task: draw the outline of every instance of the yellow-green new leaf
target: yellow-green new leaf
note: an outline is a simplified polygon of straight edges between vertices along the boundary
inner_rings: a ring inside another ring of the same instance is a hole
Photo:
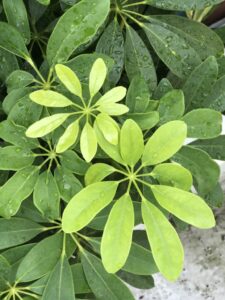
[[[89,224],[92,219],[105,207],[112,201],[115,195],[118,186],[117,182],[108,181],[106,182],[100,182],[92,184],[82,190],[72,198],[64,211],[62,219],[62,227],[63,231],[67,233],[76,232],[80,230],[88,224]]]
[[[135,121],[129,119],[127,120],[126,120],[121,129],[120,140],[120,149],[121,155],[125,163],[132,167],[138,162],[142,155],[144,148],[144,141],[142,132],[140,128]]]
[[[115,103],[121,101],[126,95],[126,91],[127,91],[125,87],[119,86],[110,90],[99,99],[96,103],[96,105],[98,105],[110,103]]]
[[[73,102],[68,99],[68,98],[61,94],[60,93],[48,90],[37,90],[39,91],[32,92],[30,95],[30,99],[34,102],[43,106],[50,107],[67,107],[73,105]]]
[[[119,128],[117,124],[109,115],[102,113],[96,117],[96,121],[98,126],[104,137],[108,142],[114,145],[116,145],[118,144],[119,134]]]
[[[158,180],[158,182],[162,185],[174,186],[174,187],[188,191],[189,191],[193,183],[192,175],[189,170],[188,170],[180,165],[175,163],[166,163],[158,165],[154,168],[151,175]]]
[[[95,96],[99,91],[103,85],[107,75],[107,69],[106,64],[105,64],[103,59],[99,58],[94,62],[94,63],[90,73],[89,80],[89,89],[91,98]]]
[[[92,126],[88,123],[86,123],[82,131],[80,141],[80,146],[81,152],[84,158],[87,162],[90,162],[93,158],[95,155],[97,151],[97,138],[94,130]]]
[[[59,79],[70,92],[79,97],[82,98],[82,88],[81,83],[79,79],[75,73],[68,67],[64,65],[60,64],[57,64],[55,67],[56,73]]]
[[[57,153],[61,153],[65,151],[71,147],[76,141],[78,136],[79,130],[79,121],[74,121],[76,122],[71,123],[66,129],[63,135],[60,137],[56,147],[56,151]]]
[[[207,205],[203,199],[196,195],[179,189],[167,186],[155,185],[151,187],[154,196],[161,206],[180,219],[194,226],[199,228],[206,229],[211,228],[215,226],[215,219],[212,211],[208,205]]]
[[[132,240],[132,236],[134,225],[134,210],[131,198],[130,198],[129,194],[125,194],[115,203],[109,215],[104,231],[101,243],[101,255],[103,264],[105,268],[108,273],[115,273],[121,269],[124,265],[126,261],[130,251]]]
[[[105,178],[116,171],[116,169],[110,165],[102,163],[99,163],[92,165],[87,171],[85,175],[85,183],[86,185],[90,185],[90,184],[102,181]]]
[[[98,109],[100,112],[108,114],[112,116],[117,116],[122,115],[128,112],[129,110],[129,109],[126,105],[122,104],[112,103],[104,103],[98,107]]]
[[[146,145],[144,151],[142,158],[143,165],[155,165],[167,160],[175,154],[182,146],[187,136],[187,128],[186,124],[182,121],[172,121],[163,125],[151,136]]]
[[[51,132],[64,123],[64,121],[71,115],[69,114],[63,113],[61,114],[57,114],[47,117],[44,118],[36,122],[29,127],[26,132],[26,136],[31,138],[35,138],[42,137],[46,135]]]
[[[179,276],[182,271],[184,258],[184,254],[182,245],[177,233],[174,228],[160,210],[148,201],[146,199],[142,199],[142,213],[143,219],[147,233],[148,238],[151,248],[154,259],[159,270],[166,279],[170,281],[175,281]]]

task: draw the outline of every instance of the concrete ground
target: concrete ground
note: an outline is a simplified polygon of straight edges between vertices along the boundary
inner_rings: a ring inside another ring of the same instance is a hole
[[[184,270],[179,280],[173,284],[168,282],[158,274],[154,276],[156,287],[150,290],[144,290],[140,291],[136,289],[133,290],[137,300],[208,300],[225,300],[225,208],[224,208],[216,212],[217,218],[217,227],[211,230],[200,230],[193,228],[188,231],[182,233],[180,236],[184,246],[185,252],[185,265]],[[225,188],[225,164],[223,163],[221,167],[222,172],[221,180]]]

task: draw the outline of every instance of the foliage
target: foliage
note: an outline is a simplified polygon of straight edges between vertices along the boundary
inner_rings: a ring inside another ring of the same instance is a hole
[[[0,132],[0,297],[6,300],[27,299],[111,299],[135,299],[124,282],[138,288],[148,289],[154,286],[153,274],[161,272],[166,279],[174,282],[183,270],[184,252],[178,234],[179,230],[190,225],[203,229],[213,228],[215,224],[212,208],[220,207],[225,200],[219,182],[220,170],[214,159],[224,160],[224,136],[220,135],[225,104],[223,43],[216,33],[201,23],[212,7],[222,1],[190,0],[186,1],[84,0],[1,0],[0,5],[0,94],[2,98]],[[186,145],[186,137],[195,139],[190,145]],[[144,224],[146,230],[139,230],[134,226]],[[174,11],[178,11],[184,16],[178,16]]]

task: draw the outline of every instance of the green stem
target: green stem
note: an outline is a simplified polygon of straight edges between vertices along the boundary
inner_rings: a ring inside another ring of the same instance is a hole
[[[146,1],[140,1],[142,2],[138,2],[124,5],[123,7],[125,8],[130,7],[142,5],[146,5]]]
[[[26,295],[33,297],[35,299],[39,299],[39,297],[38,296],[33,294],[33,293],[26,292],[22,290],[21,289],[20,293]],[[21,297],[21,299],[22,299],[22,298]]]
[[[123,12],[123,14],[130,18],[132,20],[142,28],[143,27],[143,23],[140,22],[129,14],[128,14],[125,12]]]
[[[43,83],[47,83],[46,82],[44,78],[36,66],[31,58],[32,57],[27,57],[26,61],[27,59],[27,61],[35,71]]]
[[[134,182],[133,182],[141,198],[144,198],[144,196],[137,183],[136,182],[135,180]],[[139,181],[138,178],[137,181]]]
[[[146,16],[136,12],[124,9],[122,9],[121,12],[125,12],[124,15],[125,13],[128,17],[129,14],[132,14],[140,17],[144,19],[148,20],[151,18],[148,16]]]
[[[78,241],[74,236],[73,234],[70,234],[71,237],[75,243],[78,247],[78,249],[82,252],[84,252],[84,248],[82,247]]]

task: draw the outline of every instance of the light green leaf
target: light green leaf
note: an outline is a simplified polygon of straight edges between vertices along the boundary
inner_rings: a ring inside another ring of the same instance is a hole
[[[134,242],[133,242],[131,246],[130,252],[126,262],[122,269],[130,273],[138,275],[151,275],[158,272],[158,269],[153,258],[151,251],[140,245]]]
[[[101,113],[96,118],[96,120],[98,127],[102,133],[105,139],[111,144],[116,145],[118,144],[119,136],[119,128],[117,123],[109,116],[107,114]]]
[[[94,123],[94,128],[97,138],[98,143],[101,148],[109,157],[113,158],[113,159],[121,164],[124,164],[123,160],[120,154],[119,144],[115,145],[112,144],[107,141],[99,128],[97,124],[97,122]]]
[[[59,113],[61,114],[57,114],[47,117],[44,118],[39,121],[36,122],[29,127],[26,132],[26,136],[32,138],[42,137],[53,131],[57,128],[64,123],[64,121],[71,115],[68,113]]]
[[[90,41],[94,36],[98,30],[105,20],[109,12],[110,6],[110,1],[108,0],[101,1],[97,0],[83,0],[73,6],[65,12],[59,20],[54,29],[52,33],[48,42],[47,49],[47,59],[50,65],[57,63],[66,62],[73,52],[80,46]]]
[[[74,121],[76,122],[71,123],[66,129],[63,135],[60,137],[56,147],[56,151],[57,153],[61,153],[67,150],[76,142],[79,132],[79,121]]]
[[[55,171],[54,175],[58,188],[61,197],[64,201],[69,202],[74,195],[81,191],[83,187],[80,181],[74,176],[72,172],[64,168],[60,168],[60,170],[59,171],[58,168]]]
[[[112,116],[117,116],[122,115],[128,112],[129,110],[129,109],[126,105],[122,104],[112,103],[105,103],[107,104],[102,104],[97,108],[100,112],[108,114]]]
[[[212,138],[219,136],[222,130],[222,114],[218,112],[211,109],[197,109],[192,111],[185,115],[182,119],[187,125],[188,129],[188,137],[203,139]]]
[[[220,169],[216,162],[212,160],[210,156],[205,152],[199,149],[194,148],[189,146],[183,146],[180,151],[173,156],[172,160],[180,164],[189,170],[192,174],[194,178],[194,185],[197,190],[201,195],[205,196],[215,188],[219,179],[220,173]]]
[[[25,5],[24,4],[23,0],[16,0],[18,1],[10,0],[3,0],[3,5],[6,16],[9,24],[13,25],[22,35],[26,44],[29,44],[30,40],[30,31],[28,17]]]
[[[161,59],[168,67],[174,74],[181,78],[187,77],[194,68],[202,62],[198,54],[191,46],[186,43],[184,39],[180,37],[169,29],[165,28],[164,23],[158,24],[152,24],[146,23],[142,26],[152,46],[158,55]]]
[[[142,157],[142,161],[144,165],[155,165],[167,160],[177,152],[182,146],[187,135],[187,127],[185,123],[181,121],[172,121],[163,125],[158,129],[156,131],[150,138],[145,146],[144,152]]]
[[[63,214],[62,221],[62,227],[64,232],[69,233],[78,231],[84,227],[105,207],[112,201],[115,195],[119,183],[110,181],[108,182],[101,182],[92,184],[87,187],[73,197],[65,209]]]
[[[60,217],[59,209],[60,201],[60,197],[56,182],[51,172],[45,171],[40,175],[39,175],[38,179],[34,188],[33,200],[35,205],[40,212],[46,217],[50,219],[56,219]]]
[[[29,60],[30,56],[25,44],[24,40],[19,31],[16,30],[13,26],[8,24],[4,22],[0,22],[0,47],[16,55],[25,59],[25,60]]]
[[[128,194],[124,194],[120,199],[116,201],[110,213],[104,230],[102,239],[101,244],[101,255],[103,264],[108,273],[115,273],[121,269],[124,265],[128,257],[131,246],[132,240],[132,236],[134,225],[134,210],[132,200]]]
[[[73,103],[73,102],[63,95],[57,92],[48,90],[39,90],[30,94],[30,99],[34,102],[43,106],[50,107],[66,107],[74,104]]]
[[[42,299],[44,300],[48,300],[52,299],[57,300],[64,300],[66,299],[71,300],[75,300],[75,293],[74,289],[72,273],[70,265],[67,258],[68,257],[62,256],[59,260],[54,268],[50,274],[50,276],[43,293]]]
[[[31,165],[34,160],[34,156],[32,152],[29,149],[16,146],[7,146],[3,148],[0,148],[0,170],[15,170],[13,171],[19,170],[29,165]]]
[[[70,68],[66,66],[61,64],[57,64],[55,67],[56,73],[58,77],[60,80],[69,91],[75,95],[76,95],[81,98],[82,98],[82,87],[80,81],[75,73]]]
[[[151,248],[154,259],[159,270],[166,279],[170,281],[175,281],[179,276],[182,271],[184,258],[184,254],[182,245],[176,231],[161,211],[156,207],[148,201],[146,199],[142,199],[142,214],[147,233],[148,238]]]
[[[89,285],[96,298],[100,300],[119,300],[123,299],[130,300],[134,300],[133,296],[128,288],[116,275],[107,273],[104,268],[101,262],[97,257],[92,254],[88,252],[83,252],[81,258],[81,260],[85,275]]]
[[[173,0],[172,2],[163,0],[145,0],[146,4],[152,5],[158,7],[162,9],[171,10],[176,10],[178,11],[183,10],[181,11],[192,10],[203,9],[203,8],[215,5],[222,2],[222,0],[187,0],[183,1],[177,0]]]
[[[147,47],[136,31],[129,26],[126,31],[125,54],[125,66],[126,72],[130,81],[137,75],[141,76],[145,80],[148,85],[150,90],[152,91],[156,88],[157,84],[157,77],[155,68],[153,60],[149,51]]]
[[[155,197],[161,206],[180,219],[198,228],[207,229],[211,228],[215,226],[215,219],[212,211],[209,207],[205,202],[205,201],[198,196],[192,193],[188,192],[172,187],[160,185],[155,185],[150,187]]]
[[[107,75],[107,68],[105,63],[103,59],[99,58],[94,62],[89,77],[89,89],[91,98],[93,98],[99,91],[103,85]]]
[[[14,217],[9,220],[2,218],[0,220],[0,250],[4,249],[28,242],[30,240],[40,233],[44,231],[44,227],[32,221],[26,219],[18,218]]]
[[[126,164],[127,164],[132,167],[138,162],[142,155],[144,148],[144,140],[142,132],[140,128],[137,124],[137,123],[130,119],[126,120],[121,129],[120,138],[120,148],[121,156]]]
[[[182,91],[180,90],[172,90],[165,95],[160,99],[159,104],[158,110],[160,117],[160,124],[163,124],[167,122],[180,119],[183,115],[185,110],[184,99],[184,95]]]
[[[99,99],[96,103],[96,105],[98,105],[110,103],[115,103],[121,101],[126,95],[126,88],[121,86],[119,86],[110,90]]]
[[[92,126],[88,123],[86,123],[81,133],[80,142],[80,146],[81,152],[84,158],[87,162],[90,162],[93,158],[95,155],[97,151],[97,138],[94,130]]]
[[[180,165],[176,164],[169,163],[165,163],[163,164],[157,165],[153,170],[151,174],[154,178],[158,180],[160,184],[165,185],[171,186],[188,191],[189,191],[193,183],[192,176],[192,174],[185,168]]]
[[[90,184],[102,181],[105,178],[116,171],[116,169],[112,166],[107,164],[101,163],[97,163],[93,165],[87,170],[87,171],[85,175],[85,183],[86,185],[90,185]]]
[[[18,282],[29,282],[37,279],[43,276],[52,270],[55,266],[60,257],[62,252],[63,240],[63,233],[58,233],[44,239],[33,247],[23,259],[18,269],[16,278]]]
[[[19,209],[22,202],[24,200],[32,193],[35,184],[38,177],[39,169],[37,166],[29,166],[16,172],[4,185],[0,187],[0,196],[1,200],[0,205],[0,215],[7,218],[16,214]]]

